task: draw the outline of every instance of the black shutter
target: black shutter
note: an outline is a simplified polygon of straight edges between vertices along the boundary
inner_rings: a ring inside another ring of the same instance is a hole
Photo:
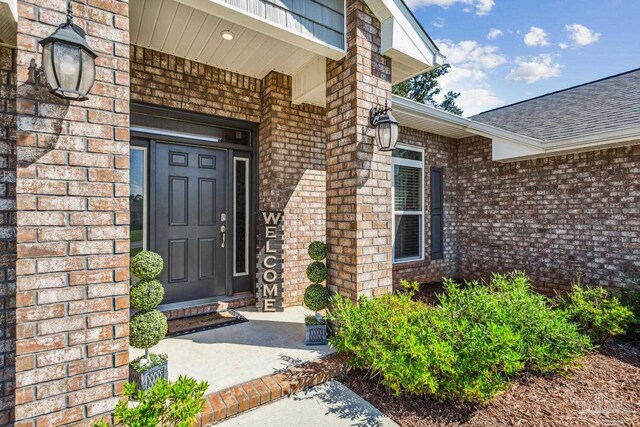
[[[443,221],[444,210],[443,207],[443,169],[438,167],[432,167],[430,173],[430,231],[431,239],[430,246],[431,260],[443,259],[444,255],[444,244]]]

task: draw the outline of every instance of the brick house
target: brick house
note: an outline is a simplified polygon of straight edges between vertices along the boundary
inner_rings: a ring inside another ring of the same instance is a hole
[[[74,22],[87,33],[87,41],[96,54],[95,82],[86,101],[68,101],[51,94],[37,72],[43,52],[38,43],[65,21],[66,1],[0,0],[0,77],[1,200],[2,368],[0,424],[31,426],[83,423],[110,411],[128,377],[129,255],[148,248],[161,254],[168,264],[161,278],[167,289],[162,309],[171,315],[220,304],[261,304],[266,250],[265,213],[283,214],[277,225],[278,293],[268,307],[300,305],[306,285],[307,245],[316,239],[328,242],[329,288],[352,297],[390,292],[400,278],[434,282],[445,276],[484,277],[492,271],[526,269],[542,290],[564,288],[580,273],[585,281],[611,286],[638,286],[640,242],[640,123],[637,112],[639,71],[465,119],[391,95],[391,85],[444,63],[443,56],[401,0],[310,0],[306,2],[207,0],[74,0]],[[397,149],[392,152],[378,150],[369,120],[370,108],[389,102],[401,126]],[[602,87],[616,93],[616,103],[602,102]]]

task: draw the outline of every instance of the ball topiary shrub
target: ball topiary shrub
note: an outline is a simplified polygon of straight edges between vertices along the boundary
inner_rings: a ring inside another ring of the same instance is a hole
[[[157,310],[152,310],[145,312],[139,312],[133,315],[130,320],[130,338],[129,336],[130,345],[136,348],[147,349],[154,346],[166,335],[168,328],[167,320],[164,314]]]
[[[304,299],[304,304],[310,309],[317,312],[327,307],[329,300],[330,294],[328,290],[323,286],[319,284],[312,284],[305,290]]]
[[[308,266],[306,270],[306,274],[308,278],[313,284],[317,284],[321,283],[326,280],[328,274],[328,270],[325,264],[319,261],[315,261]]]
[[[310,244],[308,249],[308,253],[311,259],[315,261],[321,261],[325,259],[327,254],[327,247],[325,243],[321,241],[315,241]]]
[[[139,280],[149,280],[153,279],[159,275],[163,268],[163,261],[159,254],[150,251],[142,251],[131,259],[130,270]]]
[[[141,280],[131,287],[130,294],[130,305],[137,310],[143,312],[152,310],[161,303],[164,296],[164,289],[161,283],[154,279],[152,280]]]

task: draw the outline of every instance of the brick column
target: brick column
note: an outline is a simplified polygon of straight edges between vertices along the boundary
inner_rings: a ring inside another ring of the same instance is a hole
[[[15,171],[16,119],[15,115],[16,99],[15,50],[5,47],[0,47],[0,335],[0,369],[2,373],[0,377],[0,425],[10,425],[13,420],[15,361],[15,273],[16,252],[15,245]]]
[[[52,33],[65,18],[66,1],[18,0],[17,107],[17,196],[16,395],[15,419],[18,426],[61,425],[99,416],[112,410],[128,374],[128,346],[129,156],[129,64],[128,3],[116,0],[89,0],[86,5],[74,2],[75,22],[87,32],[88,42],[99,55],[96,64],[96,81],[86,102],[69,102],[49,94],[46,85],[34,87],[32,64],[41,64],[39,40]]]
[[[370,108],[387,100],[391,102],[391,60],[380,55],[380,23],[362,0],[347,0],[347,56],[339,61],[327,61],[327,149],[326,153],[327,181],[327,229],[329,278],[328,283],[331,289],[355,299],[360,295],[375,295],[392,291],[391,227],[391,158],[389,153],[379,151],[375,145],[373,130],[369,128],[368,116]]]

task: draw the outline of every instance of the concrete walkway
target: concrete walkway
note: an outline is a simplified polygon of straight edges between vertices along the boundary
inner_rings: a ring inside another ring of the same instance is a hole
[[[201,381],[206,380],[209,384],[208,392],[212,392],[261,377],[306,361],[313,360],[335,351],[327,346],[305,346],[304,317],[312,312],[303,307],[287,307],[284,312],[274,313],[257,312],[254,307],[237,309],[250,321],[216,329],[165,339],[150,350],[155,353],[166,353],[169,357],[169,380],[176,380],[179,375],[187,375]],[[143,350],[130,348],[131,359],[143,354]]]
[[[309,390],[258,408],[225,421],[217,425],[224,427],[248,427],[252,426],[271,427],[293,426],[298,427],[356,427],[388,427],[398,425],[344,385],[336,381],[330,381]]]

